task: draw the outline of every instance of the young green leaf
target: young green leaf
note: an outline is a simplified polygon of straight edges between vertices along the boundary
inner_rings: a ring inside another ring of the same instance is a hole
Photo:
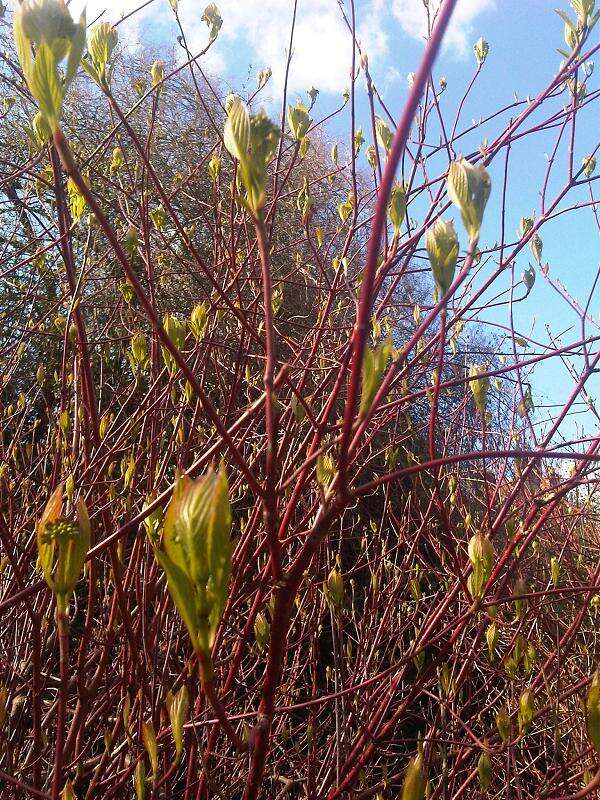
[[[362,391],[359,412],[363,417],[368,411],[381,383],[387,362],[392,349],[391,342],[387,341],[374,348],[366,347],[364,355],[362,373]]]

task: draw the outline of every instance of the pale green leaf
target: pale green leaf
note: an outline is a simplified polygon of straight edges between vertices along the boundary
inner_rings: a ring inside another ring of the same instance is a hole
[[[52,128],[56,127],[59,120],[63,96],[55,60],[50,47],[43,42],[39,46],[31,75],[30,88],[33,95],[39,104],[40,110]]]

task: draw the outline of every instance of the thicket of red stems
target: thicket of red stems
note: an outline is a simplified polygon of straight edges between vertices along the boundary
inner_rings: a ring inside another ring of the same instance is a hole
[[[591,308],[598,275],[590,274],[591,294],[577,302],[545,267],[540,246],[546,227],[585,213],[599,229],[595,176],[584,171],[577,136],[593,117],[598,98],[587,65],[599,47],[590,39],[570,54],[536,97],[513,101],[473,124],[462,111],[475,84],[489,79],[485,58],[467,78],[459,104],[449,107],[433,66],[454,2],[443,2],[403,109],[388,108],[373,84],[356,38],[353,3],[345,15],[352,54],[351,91],[335,115],[348,123],[336,163],[325,153],[324,122],[312,121],[307,155],[288,131],[283,94],[282,137],[267,180],[263,228],[237,199],[236,164],[222,144],[223,103],[191,51],[155,88],[130,84],[148,76],[120,70],[121,93],[99,98],[79,78],[62,126],[109,231],[69,185],[55,145],[34,144],[15,125],[36,112],[10,50],[1,66],[4,89],[18,101],[4,105],[1,189],[5,194],[0,244],[2,372],[0,642],[0,777],[2,797],[50,797],[58,740],[60,785],[69,778],[78,798],[147,798],[397,797],[410,759],[421,749],[430,798],[479,797],[482,753],[490,757],[489,795],[521,799],[595,796],[597,762],[581,707],[597,658],[598,533],[595,471],[600,441],[596,435],[573,440],[570,417],[584,400],[593,423],[598,414],[585,389],[600,360]],[[196,477],[223,459],[228,471],[236,541],[229,597],[213,650],[216,694],[247,752],[237,753],[200,689],[196,661],[149,544],[147,528],[168,503],[177,470]],[[36,568],[35,524],[60,480],[86,501],[92,521],[92,546],[71,606],[66,678],[61,681],[54,599]],[[478,251],[467,254],[467,235],[445,191],[448,163],[461,155],[489,169],[493,190]],[[517,265],[529,262],[579,323],[568,344],[514,330],[514,304],[533,301]],[[517,235],[506,227],[507,210],[519,201],[510,187],[516,141],[552,139],[537,212]],[[462,246],[452,287],[433,299],[423,236],[438,218],[454,218]],[[565,405],[536,413],[530,386],[535,365],[549,359],[566,364],[573,386]],[[360,413],[363,353],[390,333],[395,347],[374,400]],[[470,595],[468,542],[476,532],[490,538],[496,551],[480,601]],[[190,698],[182,761],[177,764],[165,697],[186,685]],[[397,237],[385,216],[394,178],[405,184],[409,211]],[[187,325],[180,349],[185,371],[164,357],[166,312]],[[473,364],[490,377],[486,411],[477,410],[468,375]],[[366,99],[369,112],[362,148],[357,153],[357,107]],[[205,303],[206,325],[196,336],[186,322],[198,303]],[[388,154],[375,137],[377,116],[395,133]],[[295,203],[305,178],[315,206],[307,215]],[[157,732],[156,770],[143,725]],[[138,296],[124,273],[120,249],[139,285]],[[511,718],[503,741],[495,720],[500,712]],[[518,718],[527,691],[534,718]],[[372,170],[363,157],[369,144],[375,147]],[[100,107],[94,119],[77,111],[81,108]],[[136,361],[134,339],[147,353]],[[258,109],[263,88],[248,100]],[[348,214],[335,207],[351,196]],[[308,112],[317,121],[318,97]],[[115,147],[124,161],[114,169]]]

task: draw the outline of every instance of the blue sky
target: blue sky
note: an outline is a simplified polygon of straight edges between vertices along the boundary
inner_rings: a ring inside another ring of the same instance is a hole
[[[449,85],[440,102],[452,119],[458,102],[476,67],[471,45],[482,35],[490,44],[490,52],[482,75],[463,110],[462,121],[470,122],[518,98],[535,97],[556,72],[561,58],[555,48],[563,46],[563,24],[553,9],[559,4],[568,10],[567,0],[459,0],[446,44],[433,72],[436,80],[444,75]],[[262,100],[273,110],[280,96],[293,0],[221,0],[218,4],[223,20],[222,30],[204,65],[208,71],[226,78],[232,88],[253,90],[256,71],[269,66],[274,74]],[[424,9],[422,0],[356,0],[358,36],[368,55],[373,78],[393,113],[398,114],[407,95],[407,74],[416,69],[423,47]],[[314,116],[324,115],[339,104],[340,95],[348,83],[350,43],[336,0],[299,0],[294,54],[290,77],[291,101],[314,85],[320,90]],[[584,303],[599,264],[599,235],[590,209],[551,221],[541,232],[544,245],[543,261],[549,263],[551,276],[561,281],[572,295]],[[554,145],[553,135],[537,135],[516,143],[512,150],[507,222],[508,238],[514,241],[520,218],[539,211],[539,191],[547,164],[546,155]],[[542,342],[549,341],[545,325],[565,344],[580,338],[579,320],[546,284],[539,272],[529,299],[515,308],[516,328]],[[175,31],[169,0],[154,0],[130,24],[126,36],[133,46],[139,39],[157,42],[172,41]],[[572,389],[572,378],[556,358],[537,369],[533,380],[534,398],[539,402],[561,403]],[[207,30],[201,19],[206,0],[179,0],[179,11],[192,51],[197,51],[207,43]],[[576,164],[596,146],[599,130],[597,110],[582,110],[578,124],[575,154]],[[499,239],[500,163],[491,165],[493,189],[482,234],[482,247]],[[88,0],[88,21],[108,8],[105,18],[115,19],[139,5],[139,0],[126,0],[122,3]],[[493,139],[507,122],[508,115],[476,131],[464,141],[464,152],[476,149],[484,136]],[[549,198],[565,178],[565,147],[560,148],[555,176],[550,183]],[[331,137],[347,137],[348,121],[346,116],[333,123],[328,132]],[[359,81],[359,120],[368,131],[363,82]],[[533,259],[529,249],[517,259],[515,270],[518,277]],[[600,381],[594,376],[587,386],[589,393],[600,401]],[[509,321],[505,308],[488,316],[491,320],[505,324]],[[591,301],[590,314],[600,319],[600,297]],[[510,284],[508,271],[497,286],[504,289]],[[576,436],[576,425],[571,421],[564,432]],[[558,110],[567,101],[561,97],[552,107]],[[589,90],[595,88],[596,73],[588,81]],[[587,190],[572,199],[587,199]],[[594,421],[584,414],[588,428]],[[532,346],[525,353],[540,352]]]

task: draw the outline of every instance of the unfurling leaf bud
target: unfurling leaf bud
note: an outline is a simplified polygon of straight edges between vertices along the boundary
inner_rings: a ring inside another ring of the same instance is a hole
[[[139,367],[144,367],[148,358],[148,350],[146,337],[143,333],[138,332],[133,335],[131,342],[131,352],[135,365]]]
[[[124,243],[125,249],[130,259],[133,259],[137,252],[138,244],[139,240],[137,228],[133,225],[130,225],[126,233]]]
[[[590,22],[589,18],[593,14],[595,6],[595,0],[571,0],[571,4],[576,13],[578,23],[581,28],[588,26]],[[596,21],[599,17],[595,17]]]
[[[518,577],[513,588],[513,596],[520,599],[515,599],[515,613],[516,619],[520,620],[527,605],[527,600],[522,598],[522,596],[527,594],[529,590],[526,582],[522,577]]]
[[[140,759],[136,766],[134,776],[134,783],[136,794],[136,800],[145,800],[146,792],[146,777],[144,760]]]
[[[81,498],[77,504],[75,521],[61,516],[62,511],[64,487],[61,483],[51,495],[36,529],[39,562],[48,586],[56,596],[58,608],[65,611],[70,596],[81,576],[90,541],[90,524],[87,508]]]
[[[459,249],[459,241],[452,221],[444,222],[439,218],[426,234],[426,246],[437,291],[440,296],[446,293],[453,281]]]
[[[393,226],[395,235],[398,235],[401,227],[406,215],[406,194],[405,189],[402,185],[395,183],[392,188],[390,195],[390,199],[388,209],[389,218]]]
[[[542,254],[543,250],[543,243],[541,237],[536,233],[534,233],[530,240],[530,244],[533,255],[537,262],[541,263]]]
[[[477,410],[482,414],[486,411],[487,397],[489,387],[489,376],[484,376],[486,369],[486,365],[471,365],[469,369],[469,385]]]
[[[90,34],[88,46],[88,51],[93,64],[97,67],[101,69],[106,67],[118,42],[118,31],[110,23],[102,22],[94,26]]]
[[[520,221],[519,230],[521,235],[524,236],[531,230],[534,224],[534,219],[531,217],[522,217]]]
[[[448,193],[451,200],[460,210],[462,219],[469,236],[469,240],[472,242],[478,239],[484,212],[491,190],[491,183],[488,173],[482,165],[476,166],[462,158],[451,163],[448,174]]]
[[[215,183],[217,182],[221,171],[221,158],[217,154],[213,154],[208,164],[208,171],[212,181]]]
[[[306,409],[303,403],[301,402],[296,394],[293,394],[290,401],[290,407],[295,419],[297,423],[302,423],[306,417]]]
[[[61,793],[61,800],[77,800],[71,781],[67,781]]]
[[[85,69],[93,80],[104,90],[109,90],[112,71],[109,67],[113,52],[118,42],[118,30],[108,22],[101,22],[94,26],[90,34],[88,45],[88,59],[82,62]]]
[[[184,684],[176,694],[169,691],[165,701],[171,725],[171,729],[175,746],[177,763],[180,760],[183,752],[183,725],[187,718],[189,702],[187,687]]]
[[[390,149],[393,141],[393,134],[386,122],[377,116],[375,123],[376,135],[377,140],[387,155]]]
[[[196,481],[184,476],[177,481],[164,521],[163,548],[155,547],[155,555],[166,575],[169,592],[188,631],[195,649],[208,655],[226,603],[231,569],[232,544],[230,537],[232,520],[228,492],[228,482],[222,466],[218,473],[210,469],[204,477]]]
[[[65,91],[74,78],[82,57],[86,35],[85,13],[81,15],[79,22],[75,23],[64,0],[26,0],[21,4],[16,6],[13,19],[14,34],[19,60],[29,88],[50,128],[54,131],[58,126]],[[66,59],[64,79],[59,75],[59,65]],[[32,52],[31,44],[35,46],[35,58]]]
[[[338,568],[331,569],[331,571],[324,585],[324,593],[328,601],[334,609],[338,613],[343,609],[345,597],[344,584],[342,575]]]
[[[301,101],[297,101],[296,106],[288,105],[287,112],[287,116],[288,122],[292,135],[297,141],[301,141],[307,134],[312,124],[312,120],[305,105]]]
[[[535,283],[536,274],[534,268],[529,265],[528,269],[524,270],[522,274],[522,279],[528,294]]]
[[[475,44],[473,48],[476,58],[478,65],[482,65],[486,61],[489,51],[489,46],[488,42],[481,37]]]
[[[419,754],[411,759],[406,770],[402,787],[401,800],[424,800],[427,781],[423,768],[423,756]]]
[[[486,793],[490,785],[492,777],[492,762],[487,752],[483,751],[480,756],[478,762],[478,774],[479,782],[482,793]]]
[[[152,64],[151,68],[152,88],[156,88],[163,82],[164,78],[164,63],[161,61],[156,61]]]
[[[487,627],[486,634],[486,640],[488,648],[488,653],[490,662],[493,662],[495,658],[495,652],[498,639],[498,631],[496,623],[492,623]]]
[[[265,615],[260,612],[256,617],[254,625],[254,630],[255,638],[260,654],[264,651],[266,645],[270,634],[270,625]]]
[[[52,131],[45,117],[41,111],[37,111],[33,119],[32,128],[40,145],[45,145],[52,137]]]
[[[223,21],[218,8],[215,3],[209,3],[206,7],[202,16],[201,17],[201,21],[205,22],[209,30],[209,37],[211,42],[216,39],[221,28]]]
[[[373,145],[369,145],[365,152],[365,156],[369,165],[372,170],[375,170],[377,165],[377,156],[375,147]]]
[[[158,746],[155,732],[152,723],[143,721],[141,727],[143,743],[151,763],[152,774],[156,775],[158,767]]]
[[[490,576],[494,561],[494,549],[492,544],[488,537],[482,534],[474,534],[469,541],[468,549],[469,559],[472,566],[472,571],[468,581],[468,587],[471,594],[474,599],[480,598],[484,588]]]
[[[206,305],[203,301],[195,306],[190,316],[190,328],[196,339],[201,339],[205,331],[207,323],[207,309]]]
[[[597,669],[593,677],[588,694],[586,702],[586,718],[588,735],[590,740],[596,751],[596,753],[600,758],[600,669]]]
[[[110,166],[110,170],[111,174],[116,173],[121,169],[125,162],[122,149],[119,147],[115,147],[113,150],[111,163]]]
[[[149,215],[152,222],[155,228],[159,231],[163,229],[166,223],[167,218],[166,213],[164,208],[161,203],[151,211]]]
[[[534,647],[531,643],[527,643],[527,648],[524,654],[523,659],[523,664],[524,670],[526,675],[530,675],[533,670],[537,658],[537,654]]]
[[[163,319],[163,325],[165,332],[172,343],[180,351],[185,343],[185,323],[178,320],[168,312]],[[168,369],[173,373],[176,369],[176,363],[168,348],[162,347],[163,358]]]
[[[66,56],[71,38],[74,36],[76,27],[67,6],[63,0],[25,0],[15,11],[15,15],[19,17],[19,23],[22,28],[23,33],[33,44],[38,46],[45,42],[51,45],[54,55],[61,60]]]
[[[271,68],[266,68],[260,70],[257,74],[257,86],[259,89],[265,86],[272,76],[272,72]]]
[[[596,169],[597,161],[596,157],[592,156],[585,156],[582,162],[583,164],[583,172],[586,177],[591,177],[595,170]]]
[[[560,576],[560,564],[558,560],[555,556],[552,556],[550,562],[552,581],[555,587],[557,587],[559,582]]]
[[[505,706],[503,706],[497,714],[495,719],[497,730],[504,745],[506,745],[510,739],[512,727],[511,719]]]
[[[352,191],[348,192],[347,200],[337,206],[337,210],[341,220],[344,224],[349,217],[354,207],[354,193]]]
[[[297,209],[301,212],[303,225],[306,225],[312,211],[314,205],[314,201],[310,195],[308,179],[305,177],[297,198]]]
[[[332,457],[328,454],[322,454],[318,456],[316,464],[316,478],[319,485],[325,490],[328,488],[332,481],[335,474],[335,463]]]
[[[362,372],[362,391],[359,412],[362,417],[367,413],[376,394],[381,384],[386,365],[392,350],[391,341],[387,340],[375,348],[366,347],[364,354]]]
[[[159,505],[156,509],[145,516],[143,523],[147,534],[152,544],[156,544],[158,540],[158,533],[163,517],[162,510]],[[148,507],[152,505],[153,501],[156,499],[155,496],[150,496],[146,498],[143,507],[143,511],[146,511]]]
[[[535,712],[534,699],[533,694],[531,690],[525,690],[521,695],[519,702],[518,720],[520,733],[525,733],[527,730],[533,718]]]
[[[226,102],[227,118],[224,129],[224,143],[229,153],[239,161],[239,173],[241,182],[247,192],[246,205],[255,215],[261,211],[265,201],[265,187],[267,168],[275,153],[280,132],[263,111],[251,117],[247,107],[239,97],[234,96]]]
[[[146,80],[140,77],[133,81],[132,86],[137,96],[141,99],[147,91],[147,85]]]
[[[358,155],[363,144],[365,140],[362,128],[358,128],[355,133],[354,138],[354,151],[355,155]]]

